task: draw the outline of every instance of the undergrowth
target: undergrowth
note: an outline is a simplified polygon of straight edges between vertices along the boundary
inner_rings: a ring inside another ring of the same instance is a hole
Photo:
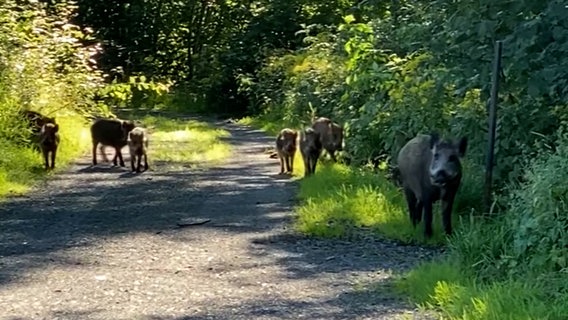
[[[59,146],[56,161],[56,170],[48,172],[44,170],[44,164],[42,155],[30,145],[26,146],[9,140],[3,140],[0,144],[0,153],[4,155],[0,159],[0,197],[23,194],[31,188],[37,181],[62,169],[67,164],[87,150],[90,143],[88,127],[86,123],[81,116],[74,115],[56,116],[56,120],[59,125],[61,142]]]

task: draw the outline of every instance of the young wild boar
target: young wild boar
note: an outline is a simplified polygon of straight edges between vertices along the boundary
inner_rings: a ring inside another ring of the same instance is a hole
[[[39,145],[44,158],[45,168],[46,170],[50,169],[54,169],[55,165],[55,161],[57,150],[60,140],[58,131],[59,127],[58,124],[49,123],[45,123],[40,129],[39,138]],[[49,155],[51,155],[51,166],[49,163]]]
[[[26,119],[29,124],[31,129],[34,134],[39,134],[44,124],[50,123],[55,124],[55,118],[51,117],[45,116],[38,112],[30,110],[24,110],[23,113],[24,118]]]
[[[117,157],[120,162],[120,166],[124,167],[125,166],[122,155],[121,150],[127,143],[128,132],[135,128],[134,122],[115,119],[97,119],[92,125],[90,129],[91,130],[92,144],[92,151],[93,165],[97,165],[96,149],[98,144],[110,146],[114,147],[115,151],[115,155],[112,161],[115,166],[117,165]],[[104,151],[102,147],[100,151]]]
[[[38,112],[29,110],[21,110],[20,113],[22,117],[27,123],[29,130],[30,128],[31,134],[28,136],[34,149],[39,148],[36,150],[41,151],[39,147],[40,138],[40,132],[44,124],[50,123],[54,124],[56,123],[55,118],[51,117],[45,116]]]
[[[312,122],[312,128],[319,134],[322,146],[329,154],[334,162],[338,161],[337,160],[335,154],[336,151],[342,151],[343,137],[343,128],[339,124],[332,122],[329,118],[321,117]]]
[[[462,174],[460,159],[465,155],[467,147],[467,138],[463,137],[459,141],[441,140],[437,133],[429,135],[418,135],[407,143],[400,151],[397,158],[399,178],[403,188],[407,202],[411,221],[415,227],[420,221],[424,210],[424,233],[427,239],[432,236],[432,205],[440,199],[442,203],[443,226],[446,234],[452,234],[451,216],[454,199],[460,185]]]
[[[322,146],[319,135],[313,128],[307,128],[301,132],[300,137],[299,146],[302,157],[304,162],[305,172],[304,176],[306,177],[310,175],[315,173],[317,162],[321,154]]]
[[[144,171],[148,170],[147,152],[148,144],[148,138],[145,129],[138,127],[129,132],[127,141],[129,148],[131,167],[131,171],[141,172],[140,168],[141,166],[141,158],[144,157]]]
[[[276,139],[276,149],[277,153],[280,163],[280,174],[287,173],[293,173],[293,168],[294,158],[297,148],[297,142],[298,134],[296,130],[285,128],[281,130]]]

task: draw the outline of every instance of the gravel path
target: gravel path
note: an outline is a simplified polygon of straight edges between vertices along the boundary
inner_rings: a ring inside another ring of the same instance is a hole
[[[293,181],[276,175],[279,169],[277,161],[262,152],[273,144],[273,138],[249,128],[219,122],[215,124],[231,131],[230,143],[234,146],[235,158],[208,170],[191,169],[174,171],[158,166],[152,171],[133,176],[126,168],[112,168],[105,164],[92,168],[88,156],[26,196],[11,199],[0,207],[0,319],[321,319],[396,319],[400,314],[409,319],[423,318],[389,292],[391,272],[410,268],[419,258],[431,255],[426,249],[374,241],[342,241],[309,239],[293,233],[289,227],[296,185]],[[176,225],[182,219],[212,219],[206,224],[181,228]]]

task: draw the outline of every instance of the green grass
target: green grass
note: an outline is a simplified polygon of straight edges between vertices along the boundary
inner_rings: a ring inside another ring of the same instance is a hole
[[[220,139],[230,136],[228,131],[216,128],[204,122],[193,120],[185,120],[173,119],[161,116],[146,116],[139,119],[150,132],[150,144],[148,153],[149,161],[163,161],[173,163],[188,163],[203,166],[220,163],[229,157],[231,150],[230,145]]]
[[[42,155],[31,148],[16,144],[7,140],[0,142],[0,153],[3,155],[0,159],[0,199],[10,195],[20,195],[25,193],[39,180],[53,173],[45,171]],[[61,141],[56,160],[56,168],[54,172],[62,170],[67,164],[80,155],[85,152],[90,144],[89,132],[87,123],[80,117],[76,115],[57,115],[56,120],[60,127],[60,133]]]
[[[444,243],[446,238],[442,231],[439,214],[435,214],[433,223],[434,235],[431,239],[424,239],[422,223],[415,229],[408,218],[407,206],[402,192],[381,174],[364,169],[357,169],[340,164],[328,164],[318,167],[316,174],[301,181],[299,195],[302,202],[296,209],[297,216],[296,227],[302,232],[310,235],[322,237],[347,237],[364,229],[370,230],[378,235],[407,243],[418,242],[433,244]]]
[[[265,116],[247,117],[243,117],[236,122],[243,125],[248,125],[262,130],[266,132],[267,134],[275,136],[284,128],[289,128],[297,130],[301,129],[303,126],[299,123],[293,123],[288,121],[284,121],[280,119],[276,120],[266,114]]]
[[[533,278],[528,278],[516,280],[509,279],[487,283],[482,282],[450,260],[425,262],[404,276],[397,279],[395,286],[398,292],[410,297],[411,302],[416,303],[419,307],[438,311],[443,319],[481,320],[522,319],[564,319],[568,313],[567,301],[568,297],[566,293],[554,296],[555,291],[553,282],[546,284]]]

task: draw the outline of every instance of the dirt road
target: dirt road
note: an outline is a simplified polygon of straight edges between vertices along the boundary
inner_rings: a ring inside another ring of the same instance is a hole
[[[236,156],[222,165],[206,170],[168,170],[164,167],[138,175],[129,173],[127,168],[110,168],[107,164],[91,168],[89,156],[81,159],[64,173],[57,175],[44,186],[25,197],[15,198],[0,206],[0,319],[335,319],[393,319],[405,314],[408,319],[418,319],[411,307],[388,293],[390,271],[410,268],[418,258],[429,253],[419,248],[395,245],[378,241],[352,242],[310,239],[294,234],[289,227],[296,186],[291,180],[277,176],[278,162],[263,153],[265,147],[272,145],[273,139],[258,131],[218,122],[232,134],[228,140],[234,147]],[[206,224],[181,228],[175,224],[186,218],[212,220]]]

